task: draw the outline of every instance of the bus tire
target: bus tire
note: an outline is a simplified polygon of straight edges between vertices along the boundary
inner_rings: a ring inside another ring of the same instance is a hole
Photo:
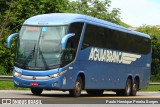
[[[131,95],[132,85],[131,79],[128,78],[126,82],[126,84],[125,89],[121,90],[117,90],[116,93],[116,95],[123,96],[130,96]]]
[[[31,90],[32,94],[37,95],[41,95],[41,94],[43,91],[43,89],[31,88]]]
[[[74,97],[79,97],[81,94],[83,84],[82,86],[82,80],[80,76],[79,75],[76,81],[76,84],[73,90],[69,90],[69,94]]]
[[[132,84],[131,79],[128,78],[126,84],[126,86],[124,90],[124,96],[130,96],[131,94]]]
[[[136,96],[137,90],[138,92],[139,84],[139,83],[137,79],[135,79],[133,84],[132,87],[131,94],[132,96]]]
[[[86,92],[90,95],[102,95],[104,91],[105,90],[86,90]]]

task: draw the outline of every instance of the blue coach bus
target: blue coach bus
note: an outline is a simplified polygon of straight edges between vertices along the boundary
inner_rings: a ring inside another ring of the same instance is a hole
[[[14,65],[14,83],[15,87],[19,87],[30,88],[32,93],[36,95],[40,95],[43,90],[56,90],[69,91],[70,95],[77,97],[81,95],[81,90],[86,90],[87,93],[91,95],[99,95],[103,94],[104,90],[110,90],[114,91],[118,95],[131,96],[129,95],[135,96],[138,90],[145,87],[149,84],[151,67],[151,41],[149,35],[130,30],[121,26],[102,20],[84,15],[77,14],[63,13],[54,13],[52,14],[44,14],[35,16],[28,19],[23,23],[20,33],[15,33],[9,36],[7,40],[7,47],[10,48],[12,38],[16,38],[16,49]]]

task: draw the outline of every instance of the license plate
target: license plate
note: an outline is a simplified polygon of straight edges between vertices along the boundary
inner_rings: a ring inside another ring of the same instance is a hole
[[[30,82],[30,86],[38,86],[38,82]]]

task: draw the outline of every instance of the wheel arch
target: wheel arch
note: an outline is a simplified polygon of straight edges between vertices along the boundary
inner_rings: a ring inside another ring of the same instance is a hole
[[[130,79],[133,84],[133,76],[132,75],[128,75],[128,78],[126,79]]]
[[[81,77],[82,81],[82,89],[85,89],[85,73],[82,71],[81,71],[77,74],[76,79],[79,77]]]
[[[133,75],[128,75],[128,78],[126,78],[131,80],[131,84],[135,83],[134,82],[134,78]],[[127,80],[126,79],[126,81],[127,81]]]
[[[140,86],[140,78],[137,74],[134,78],[134,82],[136,79],[138,82],[138,90]]]

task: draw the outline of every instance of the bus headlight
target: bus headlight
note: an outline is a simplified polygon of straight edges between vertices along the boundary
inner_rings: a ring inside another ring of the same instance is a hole
[[[21,73],[14,71],[13,75],[14,73],[14,76],[18,76],[17,77],[21,75]]]
[[[49,77],[54,78],[58,77],[66,73],[67,71],[68,70],[64,70],[64,71],[50,75],[49,76]]]
[[[59,75],[59,73],[57,73],[55,74],[49,75],[49,77],[54,78],[58,77]]]

